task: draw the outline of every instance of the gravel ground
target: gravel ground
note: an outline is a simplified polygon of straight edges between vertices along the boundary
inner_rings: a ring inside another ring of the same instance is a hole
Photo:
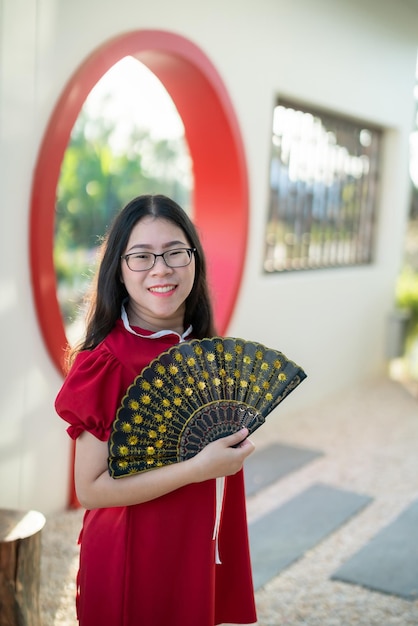
[[[369,384],[338,395],[308,410],[286,413],[283,407],[279,416],[272,416],[252,438],[259,449],[274,441],[313,448],[325,452],[323,456],[248,499],[248,519],[252,521],[315,483],[319,482],[373,496],[373,502],[313,549],[256,593],[259,620],[257,626],[418,626],[418,601],[413,602],[329,579],[335,570],[379,531],[397,517],[404,508],[418,497],[418,400],[400,385],[387,379],[379,379]],[[43,534],[41,596],[42,626],[76,626],[74,610],[75,580],[78,558],[77,537],[81,524],[82,510],[49,515]]]

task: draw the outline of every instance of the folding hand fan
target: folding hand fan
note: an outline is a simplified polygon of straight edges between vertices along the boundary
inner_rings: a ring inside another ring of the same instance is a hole
[[[146,367],[128,389],[117,412],[109,442],[109,472],[115,478],[192,458],[210,442],[233,433],[246,426],[250,434],[263,424],[267,415],[307,376],[302,368],[286,358],[285,354],[258,343],[231,337],[225,338],[216,337],[183,342],[163,353]]]

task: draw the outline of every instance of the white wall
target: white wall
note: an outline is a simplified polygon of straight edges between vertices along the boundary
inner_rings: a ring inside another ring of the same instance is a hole
[[[385,323],[393,303],[394,283],[400,263],[407,208],[408,181],[407,176],[408,134],[412,124],[412,94],[416,59],[418,10],[412,0],[339,0],[273,0],[212,0],[209,4],[189,0],[141,2],[134,0],[71,0],[0,0],[0,177],[1,199],[0,226],[0,293],[2,374],[0,384],[0,507],[36,508],[46,513],[66,507],[71,450],[64,424],[54,415],[53,402],[61,381],[43,345],[33,305],[28,258],[28,223],[31,181],[37,154],[48,119],[67,80],[85,58],[104,41],[127,30],[151,28],[164,29],[181,34],[200,46],[217,68],[231,95],[243,134],[250,181],[251,224],[245,277],[229,333],[258,340],[280,349],[305,366],[310,377],[282,408],[290,411],[385,370]],[[263,239],[267,205],[270,138],[274,97],[279,94],[373,122],[386,127],[376,262],[368,267],[268,276],[262,275]]]

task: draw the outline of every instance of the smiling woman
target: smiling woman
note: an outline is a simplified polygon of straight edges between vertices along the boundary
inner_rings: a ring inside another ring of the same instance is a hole
[[[179,205],[166,196],[149,194],[133,198],[116,216],[106,236],[88,307],[86,337],[71,351],[69,371],[56,399],[55,407],[76,447],[74,474],[77,494],[86,513],[82,530],[77,602],[80,626],[113,626],[123,621],[124,626],[136,626],[139,622],[156,626],[212,626],[226,622],[248,624],[256,622],[245,508],[245,498],[242,467],[245,459],[254,449],[246,428],[212,441],[192,458],[115,479],[108,467],[110,434],[118,407],[138,374],[159,355],[193,337],[199,340],[216,334],[208,285],[204,250],[194,224]],[[156,429],[140,406],[134,408],[134,424],[144,424],[147,436],[140,442],[130,424],[124,422],[123,431],[130,431],[129,442],[148,455],[149,463],[164,445],[164,432],[172,432],[172,417],[184,390],[185,412],[189,388],[195,386],[191,372],[176,379],[177,397],[166,394],[156,409]],[[146,268],[134,272],[121,258],[138,251],[152,257]],[[141,387],[140,396],[147,407],[153,385],[147,379]],[[189,247],[194,252],[184,254],[180,247]]]
[[[193,208],[194,220],[202,234],[209,263],[209,279],[214,291],[216,324],[221,332],[225,331],[232,313],[241,280],[247,238],[248,218],[248,194],[247,175],[242,140],[233,108],[226,89],[215,68],[199,48],[182,37],[165,31],[135,31],[121,36],[106,43],[89,57],[69,81],[52,115],[41,146],[33,182],[30,233],[32,283],[39,321],[47,348],[57,368],[62,371],[67,339],[57,298],[55,270],[53,260],[54,219],[57,186],[62,160],[76,119],[89,93],[104,74],[121,59],[130,55],[142,62],[158,77],[172,98],[185,127],[185,135],[193,162],[194,182]]]

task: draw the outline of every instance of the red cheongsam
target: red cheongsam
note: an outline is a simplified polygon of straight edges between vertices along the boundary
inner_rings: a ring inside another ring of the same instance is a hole
[[[212,626],[223,623],[250,624],[256,622],[256,617],[248,541],[243,471],[227,479],[219,535],[219,553],[222,564],[215,564],[215,543],[212,537],[215,519],[215,479],[189,485],[149,502],[133,506],[86,510],[80,539],[81,545],[78,581],[77,614],[81,626]],[[173,332],[152,333],[138,328],[128,329],[120,319],[109,335],[95,350],[79,353],[56,399],[56,411],[69,424],[68,433],[75,440],[85,429],[104,442],[108,440],[118,406],[129,385],[151,360],[180,341],[180,336]]]

